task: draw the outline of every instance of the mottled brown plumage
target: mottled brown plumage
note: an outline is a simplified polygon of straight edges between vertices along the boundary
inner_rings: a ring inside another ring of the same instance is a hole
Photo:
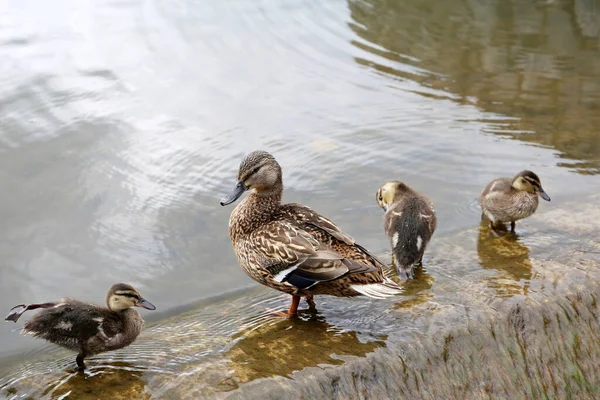
[[[537,175],[530,171],[525,170],[520,172],[514,178],[499,178],[492,181],[485,187],[480,196],[479,201],[483,213],[490,221],[490,227],[495,234],[499,234],[495,228],[496,223],[511,222],[511,232],[515,232],[516,221],[529,217],[537,210],[538,204],[538,196],[550,202],[550,197],[546,194],[541,185],[541,181]]]
[[[381,186],[377,192],[376,199],[379,205],[385,210],[384,221],[384,229],[389,238],[392,249],[392,258],[399,276],[403,279],[412,279],[415,267],[420,264],[426,248],[437,226],[437,219],[432,202],[425,196],[419,193],[400,181],[391,181]]]
[[[85,368],[84,357],[125,347],[133,343],[143,328],[144,322],[141,316],[133,307],[140,307],[152,310],[156,309],[151,303],[141,297],[135,289],[127,284],[120,283],[112,286],[109,291],[106,298],[107,308],[68,298],[61,299],[56,302],[26,305],[20,305],[13,308],[5,320],[16,322],[25,311],[40,308],[44,309],[24,324],[23,332],[78,352],[76,360],[79,367]]]
[[[382,265],[377,259],[329,220],[307,207],[299,204],[281,204],[283,188],[281,167],[268,152],[256,151],[247,156],[241,163],[238,174],[238,184],[232,193],[221,201],[222,206],[236,201],[246,190],[253,190],[233,211],[229,220],[229,231],[234,251],[243,270],[252,278],[262,284],[295,296],[290,314],[294,314],[299,296],[305,296],[311,301],[314,294],[326,294],[336,296],[350,296],[365,295],[376,298],[391,296],[400,293],[401,289],[397,284],[383,276]]]

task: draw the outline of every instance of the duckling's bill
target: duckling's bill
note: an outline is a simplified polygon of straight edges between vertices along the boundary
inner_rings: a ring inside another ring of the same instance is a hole
[[[220,203],[223,207],[224,206],[228,205],[236,201],[247,189],[243,182],[239,181],[233,190],[230,194],[221,199]]]
[[[151,303],[147,300],[143,298],[139,298],[139,299],[136,304],[137,307],[139,307],[150,310],[156,310],[156,307]]]
[[[542,198],[547,201],[551,201],[551,199],[548,195],[544,190],[540,188],[540,192],[539,190],[538,195]]]

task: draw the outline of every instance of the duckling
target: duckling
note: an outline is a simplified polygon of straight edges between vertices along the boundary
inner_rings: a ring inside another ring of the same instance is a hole
[[[300,298],[305,297],[310,306],[314,307],[313,295],[322,294],[344,297],[364,295],[374,298],[383,298],[401,293],[401,287],[383,275],[383,264],[339,228],[329,219],[302,205],[294,203],[281,204],[283,188],[281,167],[272,155],[264,151],[253,151],[241,162],[237,176],[237,184],[232,192],[219,202],[223,206],[233,203],[246,191],[251,191],[232,212],[229,221],[229,232],[234,252],[244,272],[261,284],[292,295],[292,304],[287,315],[291,317],[296,314]]]
[[[40,308],[44,309],[24,324],[22,332],[41,338],[53,343],[78,352],[76,363],[81,370],[85,368],[84,358],[92,355],[125,347],[133,343],[143,328],[144,322],[139,313],[131,307],[139,307],[151,310],[157,309],[150,302],[142,298],[138,292],[131,286],[123,283],[119,283],[112,286],[107,293],[106,300],[107,308],[83,302],[69,298],[64,298],[54,302],[25,305],[19,305],[12,308],[5,320],[17,322],[21,315],[27,311]]]
[[[490,221],[489,225],[494,235],[498,236],[499,232],[495,228],[495,223],[501,223],[510,222],[511,226],[511,233],[515,234],[516,221],[529,217],[535,212],[538,206],[538,196],[547,201],[551,200],[542,187],[539,177],[533,171],[525,170],[520,172],[512,178],[498,178],[490,182],[483,190],[480,196],[479,200],[482,211]]]
[[[376,196],[377,203],[385,211],[384,220],[384,229],[390,240],[392,248],[392,258],[400,277],[405,280],[413,278],[414,269],[420,264],[426,248],[437,226],[437,219],[432,202],[425,196],[414,190],[404,183],[399,181],[392,181],[386,183],[378,189]]]

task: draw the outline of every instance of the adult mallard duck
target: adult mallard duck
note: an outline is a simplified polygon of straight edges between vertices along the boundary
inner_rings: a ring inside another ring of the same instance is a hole
[[[223,206],[233,203],[246,191],[252,191],[232,212],[229,221],[229,231],[234,251],[242,268],[251,278],[264,285],[292,295],[292,304],[288,313],[289,317],[296,314],[300,298],[305,296],[310,305],[314,306],[312,295],[321,294],[345,297],[363,295],[375,298],[382,298],[398,294],[402,289],[398,284],[384,277],[381,263],[364,248],[355,242],[353,238],[343,232],[331,221],[305,206],[293,203],[281,204],[283,188],[281,167],[272,155],[264,151],[253,151],[242,161],[237,176],[237,184],[231,193],[220,201]]]
[[[138,292],[131,286],[123,283],[113,285],[109,290],[106,299],[107,308],[66,298],[54,302],[15,306],[4,320],[16,322],[24,312],[40,308],[44,309],[25,323],[22,331],[53,343],[78,352],[76,359],[77,364],[80,369],[85,369],[84,357],[125,347],[133,343],[143,328],[144,322],[139,313],[131,307],[140,307],[150,310],[155,310],[154,305],[142,298]]]
[[[377,192],[376,197],[378,205],[385,210],[384,221],[384,229],[390,240],[392,251],[392,257],[398,273],[402,279],[412,279],[414,268],[420,264],[426,248],[437,226],[437,218],[431,201],[425,196],[412,189],[407,185],[399,181],[386,182]]]
[[[490,182],[483,190],[480,196],[479,201],[483,212],[490,220],[489,224],[492,231],[495,235],[499,234],[495,227],[497,223],[511,222],[511,232],[515,233],[516,221],[529,217],[535,212],[538,206],[538,196],[547,201],[551,200],[542,187],[539,177],[534,173],[527,170],[519,172],[514,178],[498,178]]]

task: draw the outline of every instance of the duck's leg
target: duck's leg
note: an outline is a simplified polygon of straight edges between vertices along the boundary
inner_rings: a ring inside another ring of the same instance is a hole
[[[50,308],[54,307],[57,303],[41,303],[37,304],[24,305],[24,304],[13,307],[5,318],[6,321],[10,321],[17,322],[21,315],[27,311],[36,309],[41,308]]]
[[[316,310],[316,306],[313,295],[307,295],[306,297],[306,301],[309,307],[309,309],[314,311]]]
[[[515,221],[511,221],[511,231],[509,231],[513,234],[515,234],[516,223]]]
[[[490,228],[491,231],[494,236],[499,237],[502,235],[495,229],[494,222],[490,220],[489,224]]]
[[[292,295],[292,303],[288,311],[287,312],[283,311],[279,311],[271,308],[267,308],[267,313],[278,317],[289,318],[291,318],[297,315],[297,311],[299,303],[301,297],[298,295]]]
[[[84,370],[86,366],[84,359],[86,355],[85,351],[83,350],[82,349],[78,355],[77,354],[76,361],[77,365],[80,370]]]
[[[273,314],[280,317],[291,318],[295,317],[297,314],[299,304],[301,297],[300,295],[292,295],[292,303],[287,313],[284,312],[271,309],[267,309],[267,311],[271,314]],[[307,297],[307,302],[309,301]],[[313,300],[313,304],[314,306],[314,302]]]
[[[288,313],[289,317],[291,317],[297,315],[297,312],[300,300],[301,297],[297,295],[292,295],[292,303],[289,309]]]

